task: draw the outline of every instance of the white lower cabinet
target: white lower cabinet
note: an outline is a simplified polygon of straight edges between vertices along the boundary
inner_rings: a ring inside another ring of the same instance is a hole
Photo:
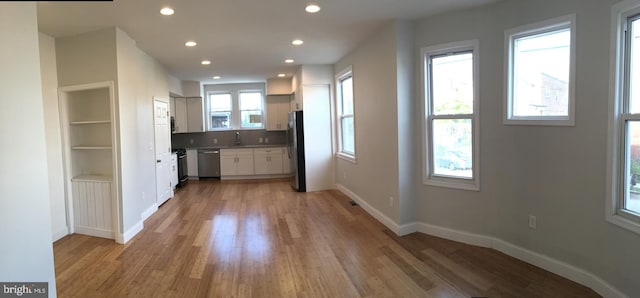
[[[266,148],[254,149],[254,154],[255,174],[258,175],[284,174],[282,148],[278,147],[276,148]]]
[[[197,149],[188,149],[186,150],[187,160],[187,175],[190,177],[198,177],[198,153]]]
[[[254,160],[253,149],[222,149],[220,156],[221,176],[243,176],[254,175]]]
[[[276,175],[288,174],[291,173],[290,160],[288,156],[286,147],[270,147],[266,148],[242,149],[222,149],[220,155],[221,177],[243,176]]]

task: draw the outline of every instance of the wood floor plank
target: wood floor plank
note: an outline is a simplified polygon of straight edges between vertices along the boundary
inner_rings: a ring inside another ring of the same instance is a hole
[[[359,207],[351,205],[348,197],[337,190],[307,193],[294,192],[286,180],[191,181],[144,222],[144,229],[125,245],[119,245],[110,240],[81,235],[68,235],[54,244],[58,297],[338,297],[599,297],[592,290],[490,249],[476,247],[417,233],[401,237],[394,234]]]

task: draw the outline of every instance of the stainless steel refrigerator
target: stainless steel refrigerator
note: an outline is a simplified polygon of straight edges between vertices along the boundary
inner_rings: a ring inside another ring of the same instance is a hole
[[[290,158],[293,175],[291,182],[292,187],[299,192],[306,192],[305,163],[303,117],[303,111],[294,111],[289,113],[289,120],[287,133],[288,139],[288,144],[287,149],[289,158]]]

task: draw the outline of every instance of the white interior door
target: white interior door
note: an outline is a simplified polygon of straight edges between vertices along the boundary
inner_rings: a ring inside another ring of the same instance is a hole
[[[168,103],[154,99],[154,112],[155,134],[156,169],[156,183],[157,193],[156,202],[158,206],[168,200],[171,196],[171,175],[170,160],[171,156],[170,143],[170,137],[169,116]]]

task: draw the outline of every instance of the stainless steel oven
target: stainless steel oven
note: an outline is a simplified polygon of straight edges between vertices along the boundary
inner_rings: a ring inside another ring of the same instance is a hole
[[[188,170],[186,150],[184,149],[177,149],[176,151],[177,155],[178,173],[178,177],[179,183],[175,186],[179,187],[183,186],[187,183],[188,179]]]

